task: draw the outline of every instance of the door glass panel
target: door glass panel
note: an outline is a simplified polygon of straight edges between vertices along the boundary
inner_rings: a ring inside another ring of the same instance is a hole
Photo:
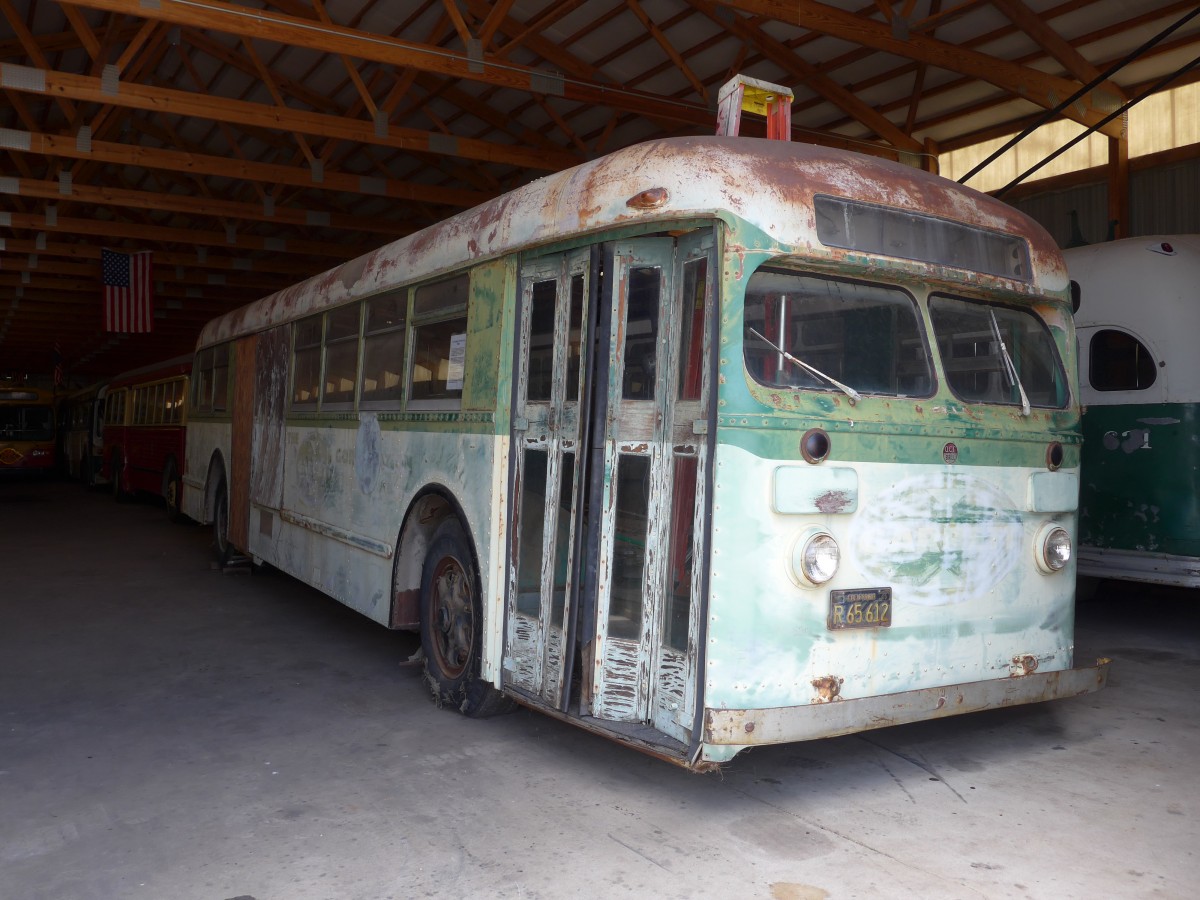
[[[543,450],[525,449],[523,464],[524,481],[521,492],[519,549],[517,612],[536,618],[540,616],[540,584],[543,555],[543,523],[547,482],[547,455]]]
[[[567,371],[567,387],[565,398],[567,402],[578,401],[579,393],[584,297],[584,278],[582,274],[577,274],[572,277],[571,286],[570,321],[569,325]]]
[[[612,638],[639,640],[641,635],[644,586],[643,572],[646,554],[651,458],[644,456],[620,455],[617,469],[616,504],[608,636]]]
[[[655,372],[658,338],[659,298],[661,287],[661,270],[657,267],[638,267],[630,270],[628,276],[628,307],[624,353],[623,399],[653,400],[655,396]]]
[[[668,575],[668,593],[662,639],[663,646],[683,651],[688,649],[689,613],[692,589],[693,542],[697,468],[696,457],[676,457],[673,479],[670,548]]]
[[[556,299],[556,281],[544,281],[533,284],[530,308],[530,327],[527,400],[531,402],[547,402],[551,400],[553,380],[553,345]]]
[[[679,357],[678,400],[701,400],[703,336],[703,327],[706,297],[707,258],[702,258],[688,263],[684,269],[684,282],[681,294]]]
[[[569,586],[570,563],[571,505],[573,493],[574,473],[574,454],[569,453],[562,456],[559,502],[556,526],[555,545],[555,559],[553,575],[553,590],[551,612],[551,625],[562,628],[566,597]]]

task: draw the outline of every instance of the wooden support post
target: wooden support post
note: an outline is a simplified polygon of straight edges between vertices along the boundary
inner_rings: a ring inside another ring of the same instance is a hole
[[[1108,143],[1109,156],[1107,185],[1108,191],[1108,214],[1110,238],[1118,239],[1130,234],[1130,206],[1128,140],[1127,134],[1117,138],[1109,138]]]
[[[921,158],[921,163],[920,168],[928,172],[935,174],[940,174],[939,144],[932,138],[926,138],[924,142],[925,154]]]

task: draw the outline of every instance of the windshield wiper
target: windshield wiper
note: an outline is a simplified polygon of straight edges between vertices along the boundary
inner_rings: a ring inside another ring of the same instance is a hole
[[[795,357],[765,337],[751,326],[749,332],[774,349],[786,359],[804,371],[836,387],[848,396],[853,404],[861,399],[861,395],[852,388],[799,359]]]
[[[1029,416],[1031,412],[1031,407],[1027,396],[1013,362],[1002,337],[994,311],[989,309],[993,334],[999,346],[1005,365],[1005,370],[1011,385],[1017,387],[1020,394],[1022,407],[1022,416]]]

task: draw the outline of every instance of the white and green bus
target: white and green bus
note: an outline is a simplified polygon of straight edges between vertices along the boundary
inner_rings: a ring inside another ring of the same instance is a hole
[[[1080,353],[1083,446],[1078,570],[1080,575],[1200,588],[1200,386],[1200,360],[1195,347],[1200,320],[1200,235],[1144,236],[1065,250],[1070,275],[1079,287],[1079,308],[1075,316]]]
[[[480,716],[520,703],[692,768],[709,768],[748,748],[1095,691],[1105,683],[1107,661],[1073,668],[1075,536],[1080,444],[1074,337],[1063,258],[1046,232],[1014,209],[946,180],[877,158],[790,142],[693,136],[647,142],[547,177],[209,323],[198,340],[184,483],[184,512],[213,526],[218,553],[271,564],[390,628],[418,630],[435,700]]]

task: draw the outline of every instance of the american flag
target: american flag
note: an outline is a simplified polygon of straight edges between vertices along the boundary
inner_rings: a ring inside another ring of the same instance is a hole
[[[131,254],[102,249],[102,277],[105,306],[105,330],[112,332],[151,332],[153,320],[153,287],[151,275],[152,252],[148,251]]]

